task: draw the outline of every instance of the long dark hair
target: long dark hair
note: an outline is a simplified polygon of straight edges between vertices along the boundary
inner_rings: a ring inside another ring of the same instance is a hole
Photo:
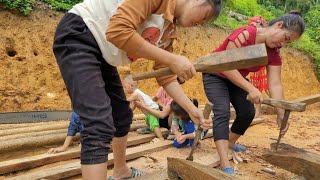
[[[283,27],[290,31],[296,32],[297,33],[301,36],[305,30],[305,23],[300,13],[296,11],[293,11],[287,14],[272,20],[269,24],[269,26],[271,26],[276,23],[282,21],[283,21]]]
[[[172,101],[171,106],[170,104],[173,113],[178,116],[183,120],[185,121],[189,121],[191,119],[188,114],[179,104],[174,101]],[[193,99],[190,99],[195,106],[198,107],[198,100],[195,98],[191,98]]]
[[[219,15],[221,11],[222,7],[222,0],[208,0],[204,3],[206,4],[207,3],[211,5],[212,7],[212,18],[213,20],[217,18]]]

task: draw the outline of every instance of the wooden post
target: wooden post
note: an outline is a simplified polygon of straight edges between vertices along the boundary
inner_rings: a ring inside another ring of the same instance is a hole
[[[267,150],[263,153],[262,158],[271,164],[287,170],[293,173],[304,176],[306,179],[315,180],[319,180],[320,178],[320,155],[303,150],[287,144],[279,144],[278,150],[277,151],[273,150]],[[272,146],[276,145],[274,143],[270,145]]]
[[[168,162],[168,176],[170,180],[175,180],[179,178],[179,177],[183,179],[184,180],[190,179],[195,180],[235,180],[240,179],[234,176],[232,176],[221,171],[207,166],[205,166],[199,163],[186,160],[177,158],[167,158]]]

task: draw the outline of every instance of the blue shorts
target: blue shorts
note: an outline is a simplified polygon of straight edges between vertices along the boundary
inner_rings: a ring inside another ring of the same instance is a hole
[[[68,129],[67,136],[75,136],[77,132],[83,131],[81,130],[85,127],[80,123],[80,116],[74,112],[72,112],[69,125]]]

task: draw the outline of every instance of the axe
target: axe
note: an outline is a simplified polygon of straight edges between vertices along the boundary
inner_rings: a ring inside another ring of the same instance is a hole
[[[198,127],[196,131],[196,133],[193,144],[192,145],[189,155],[186,159],[186,160],[193,161],[193,153],[198,143],[200,138],[203,131],[203,130],[200,126],[199,124]],[[208,119],[211,112],[213,106],[212,103],[208,102],[207,102],[204,109],[203,114],[204,118],[207,119]]]
[[[279,134],[275,148],[276,151],[282,137],[281,132],[283,130],[286,128],[287,124],[290,114],[291,111],[296,111],[301,112],[305,111],[306,105],[306,103],[296,101],[292,101],[280,100],[269,98],[264,98],[262,102],[260,103],[265,104],[275,107],[280,108],[285,110],[285,113],[281,123]],[[248,95],[247,98],[248,101],[250,99]]]
[[[267,64],[267,53],[266,49],[265,44],[260,44],[256,45],[248,46],[245,47],[237,48],[209,54],[209,55],[201,57],[195,60],[194,67],[197,72],[209,73],[213,73],[225,71],[229,70],[246,68],[251,67],[258,66],[262,66]],[[168,68],[164,68],[149,72],[133,75],[133,80],[138,81],[136,80],[140,80],[158,77],[175,74]]]

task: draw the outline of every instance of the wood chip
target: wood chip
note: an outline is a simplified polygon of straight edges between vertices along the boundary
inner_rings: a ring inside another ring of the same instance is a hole
[[[276,173],[273,169],[269,168],[265,167],[267,168],[260,169],[263,171],[270,174],[275,175]]]

